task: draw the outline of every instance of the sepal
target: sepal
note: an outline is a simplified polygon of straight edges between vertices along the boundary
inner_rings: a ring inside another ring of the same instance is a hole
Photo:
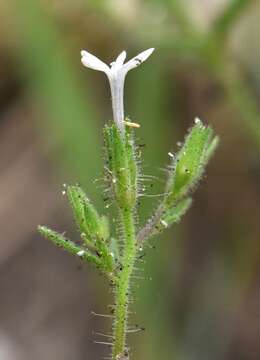
[[[109,236],[109,231],[108,220],[104,216],[100,216],[93,205],[90,201],[81,187],[77,185],[67,186],[67,195],[74,214],[74,218],[76,222],[81,233],[85,234],[87,238],[93,241],[98,238],[106,240]]]
[[[217,144],[216,140],[212,141],[213,131],[210,127],[204,126],[202,122],[197,118],[195,124],[191,129],[185,140],[184,144],[178,154],[173,159],[170,167],[171,169],[168,181],[166,187],[166,193],[168,194],[165,200],[167,207],[169,207],[183,197],[193,189],[200,179],[211,155]]]
[[[132,130],[127,129],[124,135],[124,137],[114,123],[110,126],[105,126],[104,133],[106,151],[107,159],[106,176],[112,189],[114,197],[120,208],[125,208],[126,206],[131,209],[134,208],[137,196],[137,175],[138,171],[137,166],[134,142],[132,134]]]

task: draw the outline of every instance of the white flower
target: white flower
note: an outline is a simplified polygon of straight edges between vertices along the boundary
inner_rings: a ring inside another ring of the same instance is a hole
[[[95,56],[84,50],[81,51],[81,61],[83,65],[87,67],[95,70],[104,72],[107,76],[109,80],[112,97],[112,102],[113,114],[114,120],[123,135],[124,131],[124,105],[123,101],[124,91],[124,83],[125,77],[129,70],[135,68],[145,61],[152,53],[155,48],[151,48],[142,52],[127,62],[125,64],[124,62],[126,58],[126,50],[119,54],[115,61],[110,64],[109,66],[100,60]]]

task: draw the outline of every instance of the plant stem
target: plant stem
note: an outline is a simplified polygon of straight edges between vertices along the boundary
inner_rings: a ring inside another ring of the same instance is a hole
[[[124,231],[125,243],[121,269],[116,287],[116,291],[115,296],[116,302],[114,326],[114,341],[112,351],[112,360],[120,360],[126,350],[126,337],[127,323],[128,313],[129,293],[129,289],[130,281],[133,270],[136,254],[137,249],[136,244],[135,223],[133,210],[125,208],[122,214],[122,220]]]

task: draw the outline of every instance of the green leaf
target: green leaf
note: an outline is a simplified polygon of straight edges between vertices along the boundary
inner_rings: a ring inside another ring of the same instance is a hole
[[[211,142],[209,144],[205,152],[205,163],[208,163],[211,158],[214,154],[217,147],[219,143],[219,137],[217,136],[215,136]]]
[[[190,198],[186,198],[182,200],[179,203],[168,210],[166,212],[163,216],[161,222],[162,224],[162,221],[165,223],[160,225],[163,225],[164,227],[168,227],[170,226],[174,223],[176,223],[180,221],[182,217],[187,211],[190,207],[192,203],[192,199]]]
[[[185,198],[167,210],[163,211],[158,211],[159,215],[160,213],[160,217],[158,217],[154,223],[153,223],[153,219],[154,219],[158,216],[154,215],[156,216],[152,219],[152,221],[148,222],[147,227],[149,230],[146,237],[145,235],[145,238],[150,237],[154,236],[161,232],[162,232],[167,228],[180,221],[182,217],[187,211],[190,207],[192,203],[192,199],[190,198]],[[149,229],[149,225],[150,225],[150,229]]]
[[[103,267],[101,262],[99,258],[92,254],[86,249],[82,249],[82,248],[63,236],[63,235],[45,226],[38,226],[38,230],[40,234],[44,237],[49,240],[57,246],[62,248],[68,252],[73,255],[78,256],[84,260],[85,260],[94,264],[99,268]]]

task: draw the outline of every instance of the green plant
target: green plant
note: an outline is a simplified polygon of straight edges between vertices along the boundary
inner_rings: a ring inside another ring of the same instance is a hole
[[[129,350],[126,343],[130,289],[130,283],[136,263],[139,261],[150,238],[156,236],[175,223],[179,221],[191,205],[191,195],[202,176],[206,166],[218,143],[218,137],[214,137],[212,129],[196,118],[194,126],[190,130],[181,148],[176,155],[169,153],[170,161],[168,168],[168,176],[165,187],[165,191],[159,204],[143,228],[139,230],[137,204],[143,191],[142,181],[143,177],[139,159],[141,155],[135,144],[134,131],[140,125],[124,119],[123,97],[124,81],[128,71],[136,67],[146,60],[152,53],[154,49],[150,49],[143,52],[124,64],[126,56],[125,51],[120,54],[110,67],[86,51],[82,51],[82,63],[89,68],[105,72],[109,80],[112,96],[112,102],[114,122],[107,124],[104,129],[104,139],[106,154],[104,173],[107,197],[114,203],[118,213],[120,228],[117,232],[110,232],[109,217],[99,214],[80,186],[76,185],[68,186],[64,191],[67,195],[70,204],[81,236],[81,245],[77,245],[62,235],[44,226],[39,226],[39,231],[43,236],[70,253],[79,257],[84,261],[94,264],[108,279],[114,289],[115,301],[113,308],[113,332],[111,336],[112,360],[118,360],[129,359]]]

